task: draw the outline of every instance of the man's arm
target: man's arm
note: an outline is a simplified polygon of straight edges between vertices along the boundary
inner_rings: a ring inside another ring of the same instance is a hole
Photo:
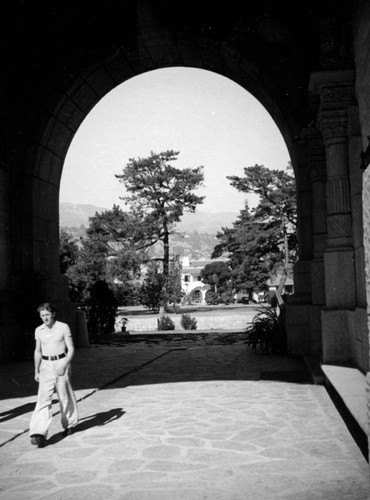
[[[35,373],[34,378],[38,383],[39,381],[39,374],[40,366],[42,359],[42,355],[41,344],[40,340],[36,337],[36,344],[34,352],[34,357]]]
[[[66,347],[68,350],[66,357],[64,358],[64,362],[59,368],[57,371],[58,376],[59,375],[64,375],[66,369],[68,365],[71,361],[74,355],[75,351],[72,337],[70,329],[67,324],[66,327],[64,336],[64,340],[66,345]]]

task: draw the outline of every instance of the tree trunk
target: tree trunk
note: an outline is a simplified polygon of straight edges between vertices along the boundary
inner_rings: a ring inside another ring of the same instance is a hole
[[[163,239],[163,273],[165,280],[164,284],[165,292],[166,302],[161,305],[160,310],[160,314],[164,314],[166,310],[168,305],[167,298],[167,292],[169,273],[169,263],[170,255],[169,238],[169,234],[166,220],[163,223],[164,234]]]
[[[167,226],[168,225],[164,224],[164,230],[163,243],[164,247],[163,262],[163,273],[166,279],[166,281],[169,275],[169,262],[170,254],[169,239],[169,235],[168,231]]]

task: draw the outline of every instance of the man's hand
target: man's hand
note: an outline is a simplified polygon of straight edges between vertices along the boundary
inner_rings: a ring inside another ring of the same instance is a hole
[[[58,376],[63,376],[65,373],[66,369],[66,365],[62,365],[58,368],[57,373]]]
[[[39,372],[35,373],[34,378],[36,382],[39,382],[39,373],[37,373]]]

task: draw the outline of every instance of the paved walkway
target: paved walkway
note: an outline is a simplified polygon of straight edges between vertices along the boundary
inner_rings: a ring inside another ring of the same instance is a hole
[[[73,382],[79,402],[80,423],[74,435],[63,439],[58,414],[54,417],[46,447],[42,450],[30,445],[27,431],[30,415],[35,401],[36,383],[32,381],[33,362],[8,364],[0,368],[0,498],[12,500],[42,499],[203,500],[267,500],[271,499],[312,500],[368,499],[369,483],[369,467],[323,387],[306,383],[304,369],[300,361],[278,356],[255,355],[245,345],[243,334],[204,334],[190,337],[173,336],[165,339],[137,337],[128,342],[78,349],[75,361]]]

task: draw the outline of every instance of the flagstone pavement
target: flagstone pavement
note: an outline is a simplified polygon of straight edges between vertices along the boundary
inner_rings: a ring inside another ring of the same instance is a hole
[[[54,416],[45,449],[30,445],[28,433],[29,419],[35,403],[37,386],[33,379],[33,362],[29,361],[4,364],[0,369],[0,500],[52,499],[193,500],[260,500],[278,499],[301,500],[369,499],[369,465],[360,451],[324,387],[310,383],[302,360],[280,356],[255,354],[247,346],[242,333],[213,333],[165,336],[141,336],[78,349],[73,364],[73,384],[79,403],[80,421],[73,435],[63,438],[56,400],[53,406]]]

